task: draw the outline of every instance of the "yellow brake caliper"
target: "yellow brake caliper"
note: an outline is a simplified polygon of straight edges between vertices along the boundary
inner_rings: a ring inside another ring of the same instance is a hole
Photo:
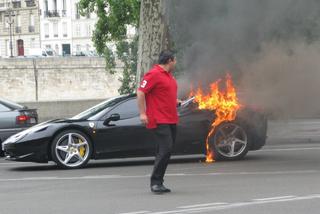
[[[82,157],[86,156],[85,155],[85,150],[86,152],[85,146],[81,146],[80,148],[79,146],[79,153],[81,156]],[[83,143],[80,138],[78,143],[80,144]]]

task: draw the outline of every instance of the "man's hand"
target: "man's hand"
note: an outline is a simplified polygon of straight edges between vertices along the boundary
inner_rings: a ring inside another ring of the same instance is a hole
[[[145,126],[148,122],[148,118],[146,114],[145,99],[145,95],[142,91],[138,90],[137,91],[137,96],[138,106],[140,114],[140,119],[141,121]]]
[[[177,107],[180,107],[182,103],[182,100],[178,99],[177,100]]]
[[[146,125],[148,122],[148,118],[146,114],[140,114],[140,119],[142,123]]]

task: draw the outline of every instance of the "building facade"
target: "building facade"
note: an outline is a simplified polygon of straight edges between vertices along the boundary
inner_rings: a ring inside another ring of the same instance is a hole
[[[39,13],[39,9],[37,0],[0,0],[0,57],[19,56],[24,56],[29,54],[29,49],[34,48],[40,48],[41,46],[40,34]]]
[[[39,0],[40,13],[41,39],[41,48],[50,48],[54,50],[59,55],[67,56],[68,55],[75,55],[80,52],[94,51],[92,39],[92,33],[97,19],[95,15],[89,13],[84,16],[80,16],[79,5],[79,0]]]

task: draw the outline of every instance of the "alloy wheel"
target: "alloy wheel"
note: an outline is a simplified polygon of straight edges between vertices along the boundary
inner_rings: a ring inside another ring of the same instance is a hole
[[[70,168],[74,168],[79,166],[83,164],[89,157],[90,151],[90,147],[88,142],[85,137],[78,133],[72,133],[67,133],[61,136],[58,140],[55,146],[55,153],[58,160],[61,164],[65,166]]]
[[[245,151],[248,144],[248,138],[246,133],[244,129],[240,126],[234,123],[227,123],[218,127],[215,134],[214,139],[215,147],[218,153],[223,156],[229,158],[235,158],[239,156]]]

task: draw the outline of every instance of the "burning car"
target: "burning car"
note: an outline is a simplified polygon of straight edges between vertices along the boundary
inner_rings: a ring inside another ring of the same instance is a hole
[[[128,95],[111,98],[69,119],[59,119],[45,122],[12,136],[3,143],[3,149],[8,160],[38,162],[54,161],[59,166],[63,168],[77,168],[84,167],[90,159],[125,158],[123,157],[153,156],[155,147],[150,133],[140,122],[137,104],[136,95]],[[265,144],[266,138],[267,120],[264,113],[247,107],[239,108],[233,118],[221,121],[213,128],[212,124],[218,117],[214,109],[204,108],[200,101],[200,94],[185,100],[178,109],[180,120],[178,127],[178,132],[173,154],[177,155],[194,154],[206,154],[208,163],[214,160],[235,160],[243,158],[249,150],[258,150]]]

